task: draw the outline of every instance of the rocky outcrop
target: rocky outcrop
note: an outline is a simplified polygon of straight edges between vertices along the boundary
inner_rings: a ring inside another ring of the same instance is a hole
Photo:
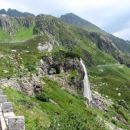
[[[54,75],[62,73],[62,72],[67,73],[68,73],[68,75],[64,80],[67,78],[68,80],[64,81],[68,83],[68,85],[65,85],[67,86],[69,85],[71,89],[72,88],[73,88],[77,89],[75,88],[82,90],[83,88],[84,71],[80,63],[80,60],[77,58],[66,57],[65,59],[62,59],[62,61],[51,56],[43,56],[41,60],[40,59],[39,75]],[[75,71],[75,74],[71,74],[71,72],[72,72]]]
[[[0,15],[0,28],[4,30],[10,30],[10,32],[12,27],[13,29],[13,25],[11,21],[12,21],[8,16],[4,15]]]
[[[49,42],[45,42],[45,44],[41,43],[39,43],[37,49],[39,50],[37,51],[43,52],[44,51],[51,52],[53,48],[53,44],[50,40]]]
[[[4,79],[0,81],[0,85],[2,88],[9,87],[13,88],[17,90],[25,93],[30,96],[34,96],[36,94],[41,92],[42,90],[42,85],[38,77],[37,76],[33,76],[31,77],[26,77],[16,78]]]
[[[17,18],[10,17],[6,15],[0,15],[0,28],[4,31],[9,32],[11,34],[18,31],[19,29],[23,27],[24,28],[28,28],[32,26],[33,26],[34,18],[32,17],[15,17]]]
[[[104,35],[100,34],[102,35],[92,32],[94,33],[90,33],[90,37],[92,41],[94,41],[97,45],[97,46],[99,49],[108,53],[115,52],[113,51],[117,50],[117,48],[114,43],[113,43],[111,39],[110,39]]]
[[[99,93],[97,91],[93,91],[92,95],[93,99],[93,102],[92,100],[91,105],[100,109],[100,110],[107,111],[108,108],[113,105],[113,104],[112,100],[108,99],[109,98],[104,97]]]
[[[31,17],[27,16],[29,17],[19,17],[15,18],[15,19],[20,26],[27,28],[31,27],[33,25],[34,19],[35,18]]]
[[[58,30],[57,26],[58,22],[57,24],[57,19],[51,16],[43,15],[38,15],[36,18],[36,26],[34,28],[34,34],[45,34],[43,33],[48,32],[50,34],[55,35],[53,34],[57,33],[55,29],[57,28]]]
[[[105,35],[96,33],[92,32],[94,33],[89,33],[90,36],[89,36],[91,40],[95,43],[96,43],[96,44],[98,48],[106,53],[108,53],[112,55],[118,62],[122,64],[126,64],[130,62],[128,59],[129,59],[129,56],[125,55],[121,50],[119,50],[115,43],[110,38],[104,34]]]
[[[50,56],[43,56],[40,62],[41,68],[44,74],[48,74],[52,73],[52,74],[54,73],[50,72],[52,68],[56,70],[55,71],[56,73],[54,74],[59,74],[61,72],[68,72],[72,70],[77,70],[78,72],[79,74],[80,72],[82,79],[84,75],[83,73],[84,73],[82,68],[80,64],[80,62],[78,58],[72,58],[68,57],[66,58],[62,61],[58,60],[60,59],[55,59],[54,57]]]

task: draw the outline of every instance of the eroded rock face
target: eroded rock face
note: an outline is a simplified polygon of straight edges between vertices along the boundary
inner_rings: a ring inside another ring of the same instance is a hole
[[[110,53],[118,62],[122,64],[125,64],[129,61],[126,61],[126,57],[122,52],[110,38],[104,35],[95,33],[94,32],[89,34],[90,35],[90,39],[95,42],[98,48],[103,51],[107,53]]]
[[[13,33],[18,31],[20,27],[23,27],[28,28],[32,26],[33,25],[33,21],[34,21],[33,17],[10,17],[6,15],[0,15],[0,27],[1,29],[10,33]]]
[[[13,18],[18,22],[18,24],[26,28],[28,28],[32,26],[33,25],[33,21],[34,21],[33,17],[15,17],[17,18]]]
[[[10,30],[13,26],[11,22],[11,20],[8,16],[4,15],[5,16],[1,15],[0,16],[0,28],[4,30]]]
[[[33,77],[35,76],[31,77],[21,77],[20,79],[18,78],[12,78],[5,80],[2,82],[0,84],[3,88],[8,87],[14,88],[19,91],[23,92],[30,96],[32,96],[36,94],[41,92],[43,88],[43,86],[40,81],[38,77],[37,76]],[[2,99],[3,101],[4,96]]]
[[[18,87],[21,89],[19,90],[29,95],[30,96],[32,96],[41,92],[42,90],[42,86],[40,82],[41,81],[37,81],[33,78],[29,79],[28,79],[21,81],[23,82],[18,83]]]
[[[96,91],[93,91],[92,97],[93,95],[93,102],[92,100],[91,105],[100,109],[100,110],[107,111],[107,108],[111,106],[112,106],[113,103],[112,100],[108,99],[107,98],[102,96],[101,94]]]
[[[84,72],[82,67],[78,58],[74,58],[68,57],[61,61],[53,57],[49,56],[43,56],[40,62],[40,71],[39,69],[40,75],[50,75],[59,74],[63,72],[66,73],[68,73],[69,76],[68,77],[69,80],[64,82],[67,82],[69,86],[73,88],[75,87],[81,90],[82,90],[83,86]],[[70,73],[73,71],[75,71],[77,74],[73,76]]]
[[[104,35],[102,35],[95,33],[90,33],[90,37],[92,41],[94,41],[97,45],[98,48],[108,53],[110,53],[116,50],[117,50],[117,48],[111,39],[110,39]]]
[[[76,58],[73,59],[69,57],[65,58],[65,60],[61,61],[59,61],[56,59],[52,57],[47,56],[43,56],[40,62],[41,68],[44,74],[49,74],[49,70],[53,69],[52,68],[56,70],[54,71],[58,74],[61,72],[68,72],[72,70],[77,70],[79,74],[80,74],[82,78],[84,77],[84,73],[79,60],[80,59]]]

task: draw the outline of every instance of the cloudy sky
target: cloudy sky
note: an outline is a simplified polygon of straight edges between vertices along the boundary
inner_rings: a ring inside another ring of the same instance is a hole
[[[46,14],[50,14],[58,17],[63,14],[72,12],[89,21],[95,24],[106,31],[115,35],[119,37],[123,38],[127,40],[130,40],[130,0],[0,0],[0,9],[4,8],[6,9],[10,8],[17,9],[21,11],[31,12],[35,14],[42,14],[40,13]]]

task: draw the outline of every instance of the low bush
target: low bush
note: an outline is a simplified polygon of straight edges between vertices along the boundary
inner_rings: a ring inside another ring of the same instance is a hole
[[[43,102],[49,102],[49,98],[43,93],[39,93],[41,94],[37,94],[36,97],[37,99]]]

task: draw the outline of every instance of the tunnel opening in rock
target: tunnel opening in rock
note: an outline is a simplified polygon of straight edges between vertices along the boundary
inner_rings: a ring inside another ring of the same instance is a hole
[[[56,74],[60,74],[60,67],[57,65],[50,65],[50,67],[48,69],[48,74],[51,75]]]

